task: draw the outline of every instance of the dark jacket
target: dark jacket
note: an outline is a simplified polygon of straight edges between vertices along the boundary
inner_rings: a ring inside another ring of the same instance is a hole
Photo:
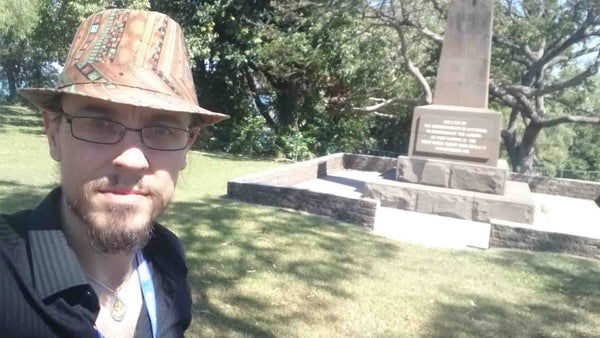
[[[0,337],[98,337],[93,326],[100,308],[97,297],[62,231],[56,207],[60,200],[61,190],[57,188],[51,192],[36,209],[24,211],[11,215],[0,215]],[[156,293],[158,316],[159,337],[181,337],[191,321],[191,296],[182,244],[175,234],[155,223],[152,238],[142,250],[149,266]],[[136,327],[136,337],[152,337],[145,303]]]

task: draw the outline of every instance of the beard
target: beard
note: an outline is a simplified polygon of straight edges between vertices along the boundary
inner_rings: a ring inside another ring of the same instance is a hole
[[[116,175],[87,182],[72,195],[65,192],[67,205],[79,219],[83,221],[88,239],[93,247],[104,254],[110,255],[125,252],[133,252],[146,245],[151,238],[154,220],[168,207],[168,202],[158,190],[142,186],[139,182],[135,185],[149,194],[145,196],[149,204],[146,209],[137,205],[127,205],[111,203],[107,205],[94,205],[93,198],[102,190],[107,190],[111,187],[119,185],[119,179]]]

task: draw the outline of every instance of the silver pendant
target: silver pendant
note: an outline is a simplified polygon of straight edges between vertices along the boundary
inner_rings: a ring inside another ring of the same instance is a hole
[[[111,300],[110,307],[110,312],[111,316],[114,320],[119,322],[123,320],[125,316],[126,312],[126,308],[125,304],[122,299],[117,295],[119,294],[115,294],[112,298]]]

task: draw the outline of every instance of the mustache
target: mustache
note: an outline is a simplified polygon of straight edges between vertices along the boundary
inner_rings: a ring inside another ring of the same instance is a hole
[[[85,194],[91,194],[100,191],[107,191],[127,189],[139,191],[145,194],[156,196],[159,192],[153,187],[144,182],[141,177],[126,177],[114,175],[102,177],[90,181],[86,185]],[[90,195],[85,197],[91,197]]]

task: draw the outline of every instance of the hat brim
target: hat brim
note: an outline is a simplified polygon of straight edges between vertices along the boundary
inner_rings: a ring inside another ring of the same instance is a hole
[[[183,112],[200,115],[203,123],[207,125],[219,122],[229,118],[229,115],[213,112],[196,105],[193,105],[177,97],[164,94],[143,89],[112,84],[98,83],[86,83],[84,84],[75,84],[61,88],[56,89],[46,88],[25,88],[19,89],[19,93],[25,98],[41,109],[52,111],[58,111],[60,108],[55,100],[58,95],[65,94],[83,96],[110,102],[134,106],[173,112]]]

